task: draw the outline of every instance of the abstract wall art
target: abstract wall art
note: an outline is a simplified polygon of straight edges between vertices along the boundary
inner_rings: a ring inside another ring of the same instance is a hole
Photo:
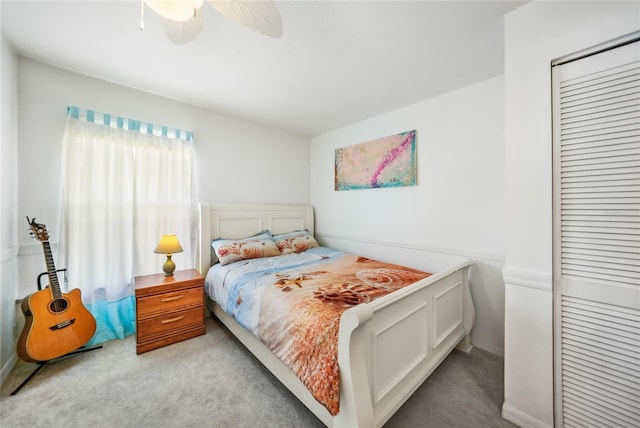
[[[415,141],[416,131],[413,130],[341,148],[335,149],[335,190],[346,190],[409,186],[416,185],[416,150]]]

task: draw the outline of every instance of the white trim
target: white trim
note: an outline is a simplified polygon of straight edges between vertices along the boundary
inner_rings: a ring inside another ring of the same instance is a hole
[[[41,255],[43,255],[43,248],[41,243],[31,243],[27,244],[20,244],[18,252],[18,256]],[[57,252],[58,243],[50,242],[50,246],[53,253]]]
[[[541,272],[512,267],[503,267],[502,273],[505,284],[515,285],[530,288],[548,291],[552,291],[553,287],[553,279],[551,273]]]
[[[316,237],[356,242],[380,246],[392,247],[449,255],[458,256],[474,260],[480,260],[493,262],[504,263],[505,258],[497,255],[479,254],[471,251],[436,248],[418,244],[395,241],[387,241],[371,239],[363,236],[336,234],[324,232],[316,232]]]
[[[598,44],[571,54],[564,56],[552,61],[552,67],[554,67],[589,56],[595,55],[607,50],[613,49],[640,40],[640,31],[635,31],[633,32],[603,43]]]
[[[523,428],[553,428],[552,426],[544,423],[517,409],[505,402],[502,408],[502,417],[507,420]]]
[[[17,246],[11,246],[13,247],[9,247],[2,250],[2,254],[0,260],[1,264],[13,258],[18,256],[19,252],[19,247]]]
[[[13,352],[8,360],[2,368],[0,372],[0,384],[1,386],[8,377],[15,366],[17,362],[18,358],[16,353],[14,352]]]

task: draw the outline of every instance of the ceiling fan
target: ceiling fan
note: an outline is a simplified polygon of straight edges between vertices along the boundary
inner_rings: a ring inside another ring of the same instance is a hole
[[[144,3],[163,18],[163,28],[169,39],[175,44],[183,44],[194,40],[202,30],[203,26],[201,7],[205,0],[141,0],[141,19],[140,28],[144,30]],[[270,37],[279,38],[282,34],[282,21],[279,13],[272,0],[206,0],[213,8],[227,18]]]

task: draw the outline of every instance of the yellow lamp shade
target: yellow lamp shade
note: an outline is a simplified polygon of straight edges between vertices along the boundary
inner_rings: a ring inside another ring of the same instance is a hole
[[[155,253],[164,254],[172,254],[182,252],[183,250],[176,236],[177,235],[163,235],[156,247],[154,251]]]

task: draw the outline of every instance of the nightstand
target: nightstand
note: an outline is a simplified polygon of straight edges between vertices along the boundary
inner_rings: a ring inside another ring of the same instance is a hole
[[[177,342],[205,334],[204,311],[204,278],[194,269],[186,270],[176,271],[173,276],[166,276],[162,274],[156,274],[135,277],[134,283],[136,303],[136,350],[138,354]]]

